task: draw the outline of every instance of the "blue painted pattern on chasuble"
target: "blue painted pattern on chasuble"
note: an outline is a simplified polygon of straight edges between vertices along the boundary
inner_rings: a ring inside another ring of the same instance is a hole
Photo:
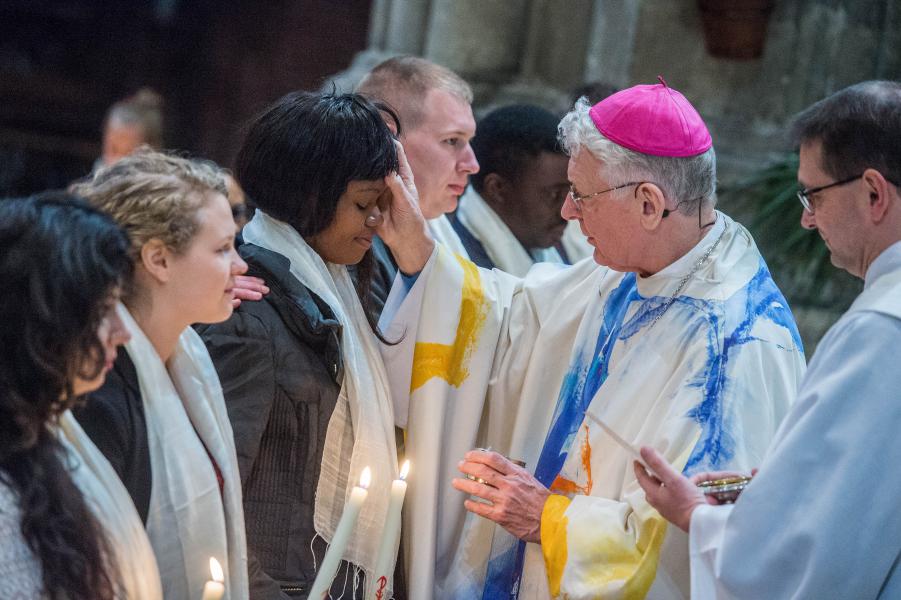
[[[609,359],[627,311],[632,302],[641,298],[637,291],[635,273],[627,273],[617,288],[611,294],[604,307],[603,319],[592,354],[587,356],[583,350],[576,356],[570,369],[564,378],[558,398],[553,419],[536,467],[535,477],[548,488],[563,466],[570,446],[584,417],[585,412],[596,392],[607,378]],[[512,547],[504,549],[489,560],[482,600],[507,600],[518,597],[518,593],[524,561],[525,543],[514,538]],[[505,543],[497,538],[493,546]]]
[[[721,349],[715,337],[715,330],[708,336],[707,353],[707,362],[704,369],[689,384],[702,390],[703,397],[700,403],[688,412],[687,416],[697,422],[701,429],[701,435],[687,462],[684,472],[689,473],[704,469],[716,469],[727,463],[733,456],[735,444],[732,425],[732,416],[722,401],[722,393],[730,384],[727,374],[729,363],[742,346],[758,339],[750,334],[758,320],[764,318],[787,330],[791,336],[795,348],[789,350],[803,353],[803,344],[785,298],[772,279],[764,262],[761,258],[757,273],[746,285],[723,303],[724,335]]]
[[[702,390],[702,400],[685,415],[698,423],[702,433],[683,472],[687,473],[702,468],[716,468],[727,463],[734,454],[736,440],[732,432],[732,416],[723,402],[723,392],[731,386],[726,368],[742,346],[757,339],[750,334],[759,319],[767,319],[789,331],[794,347],[785,350],[803,352],[801,339],[785,299],[773,281],[762,258],[757,272],[749,282],[725,301],[699,299],[686,296],[677,297],[672,307],[667,306],[669,298],[658,296],[643,298],[638,292],[634,273],[627,274],[605,303],[602,323],[591,355],[583,349],[577,352],[562,384],[551,425],[536,467],[535,477],[548,488],[560,472],[589,405],[607,378],[610,358],[617,342],[626,340],[650,326],[660,314],[670,309],[668,326],[679,325],[671,320],[680,317],[685,327],[682,336],[706,335],[706,359],[697,372],[690,376],[687,385]],[[483,599],[517,597],[508,591],[518,589],[522,568],[525,543],[515,544],[516,553],[505,550],[489,561]],[[624,319],[634,300],[642,302],[630,319]],[[690,320],[699,323],[701,328],[691,326]],[[677,312],[677,306],[689,309]]]
[[[642,299],[637,290],[635,273],[627,273],[617,288],[611,294],[604,307],[603,319],[592,355],[587,355],[583,350],[576,356],[570,369],[564,377],[551,425],[536,467],[535,476],[544,485],[549,487],[562,468],[568,451],[591,401],[607,377],[609,358],[619,334],[626,312],[633,301]]]

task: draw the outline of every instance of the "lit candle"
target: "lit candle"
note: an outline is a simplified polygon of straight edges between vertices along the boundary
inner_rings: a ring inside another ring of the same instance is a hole
[[[374,571],[375,581],[373,599],[378,600],[387,600],[387,584],[393,574],[397,547],[401,529],[401,513],[407,487],[406,479],[410,466],[409,461],[405,461],[400,471],[399,478],[393,481],[391,489],[391,494],[386,522],[377,556],[376,566]]]
[[[203,589],[202,600],[221,600],[225,591],[223,570],[219,562],[214,557],[210,557],[210,568],[212,580],[206,582]]]
[[[359,486],[354,487],[345,506],[340,520],[335,530],[333,538],[319,569],[314,583],[308,597],[312,600],[321,600],[325,597],[336,574],[346,547],[362,506],[367,496],[371,477],[371,469],[367,467],[362,470]]]

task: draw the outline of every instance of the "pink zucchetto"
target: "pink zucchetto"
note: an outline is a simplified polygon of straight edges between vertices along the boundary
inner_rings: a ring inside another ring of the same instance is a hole
[[[638,85],[613,94],[592,107],[588,113],[599,132],[612,141],[626,148],[644,154],[669,157],[687,157],[700,155],[712,147],[711,136],[702,118],[687,99],[678,91],[668,86],[662,77],[658,77],[661,83],[652,85]]]

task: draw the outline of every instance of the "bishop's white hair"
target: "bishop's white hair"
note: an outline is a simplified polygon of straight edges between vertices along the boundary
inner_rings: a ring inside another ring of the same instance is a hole
[[[573,109],[561,121],[558,127],[558,135],[561,145],[569,156],[575,156],[584,148],[604,164],[602,176],[609,181],[611,186],[633,181],[646,181],[655,183],[662,189],[667,198],[675,200],[679,211],[688,214],[698,211],[698,202],[714,207],[716,200],[716,159],[713,147],[698,156],[688,157],[663,157],[644,154],[630,150],[613,142],[600,133],[589,115],[590,106],[586,98],[582,96],[576,103]],[[584,193],[596,190],[580,190]]]

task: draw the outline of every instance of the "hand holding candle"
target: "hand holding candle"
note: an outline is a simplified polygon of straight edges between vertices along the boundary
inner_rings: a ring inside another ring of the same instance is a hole
[[[336,574],[353,529],[356,523],[362,506],[367,496],[371,478],[371,469],[367,466],[361,473],[359,485],[354,487],[345,506],[340,520],[335,530],[333,538],[320,567],[308,597],[311,600],[322,600],[326,595]]]
[[[212,580],[206,582],[203,591],[202,600],[221,600],[225,591],[223,570],[219,562],[214,557],[210,557],[210,568]]]
[[[410,467],[409,461],[405,461],[400,471],[399,478],[393,481],[387,517],[378,552],[375,571],[374,600],[387,600],[387,583],[393,574],[397,547],[401,529],[401,520],[402,508],[407,488],[406,478]]]

